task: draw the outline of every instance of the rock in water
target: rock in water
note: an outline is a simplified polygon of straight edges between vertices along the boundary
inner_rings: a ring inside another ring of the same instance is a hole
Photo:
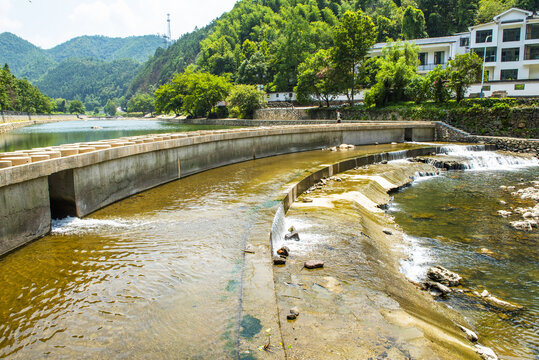
[[[273,258],[273,261],[274,265],[285,265],[286,263],[286,259],[279,256],[277,256]]]
[[[487,360],[498,360],[497,356],[492,349],[489,348],[481,345],[475,345],[474,348],[476,352],[482,359]]]
[[[304,265],[305,268],[310,269],[323,268],[324,266],[324,262],[320,260],[308,260],[310,261],[306,261]]]
[[[287,320],[295,320],[297,317],[297,315],[290,313],[291,314],[287,314]]]
[[[383,234],[384,233],[387,235],[393,235],[392,231],[388,229],[384,228],[383,230]]]
[[[277,254],[282,256],[287,257],[289,256],[290,250],[288,247],[284,246],[283,247],[278,250],[277,249]]]
[[[478,340],[478,336],[472,331],[462,326],[457,324],[458,327],[465,333],[467,338],[472,342],[477,342]]]
[[[424,283],[424,287],[432,291],[431,294],[434,296],[444,296],[451,293],[452,291],[450,288],[438,282],[427,281]]]
[[[444,268],[440,266],[432,267],[427,271],[427,277],[432,280],[448,286],[458,286],[462,279],[459,275]]]
[[[296,317],[299,316],[300,313],[298,308],[296,307],[294,307],[290,309],[290,314],[292,314],[296,316]]]
[[[293,231],[285,235],[285,240],[291,240],[300,241],[299,233],[297,231]]]

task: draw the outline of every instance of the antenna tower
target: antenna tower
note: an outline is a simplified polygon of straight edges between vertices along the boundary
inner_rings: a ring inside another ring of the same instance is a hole
[[[168,44],[169,46],[172,42],[171,33],[171,25],[170,14],[167,14],[167,25],[168,31],[167,36]]]

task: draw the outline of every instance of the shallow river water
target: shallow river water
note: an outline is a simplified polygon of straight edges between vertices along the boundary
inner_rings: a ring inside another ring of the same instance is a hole
[[[235,358],[238,335],[238,313],[240,309],[240,289],[244,243],[247,234],[260,228],[260,234],[250,234],[266,239],[278,204],[274,199],[282,190],[283,185],[304,175],[306,169],[362,154],[405,149],[418,145],[400,145],[362,146],[347,152],[314,151],[256,160],[220,168],[182,179],[128,198],[82,219],[68,219],[55,224],[53,233],[0,259],[0,357],[21,359],[50,357],[55,358]]]
[[[389,211],[407,234],[410,245],[410,259],[403,263],[403,271],[414,281],[423,280],[428,266],[441,265],[463,275],[465,288],[480,292],[487,290],[496,297],[521,305],[525,310],[514,312],[502,311],[466,295],[452,296],[442,301],[461,312],[485,341],[504,359],[537,359],[539,355],[539,302],[539,237],[537,229],[530,232],[515,230],[509,224],[522,216],[501,217],[496,211],[513,208],[533,206],[536,202],[520,199],[511,195],[512,191],[532,186],[532,181],[539,180],[539,166],[517,167],[508,165],[490,166],[484,164],[474,169],[463,171],[450,171],[441,176],[427,178],[396,194]],[[515,190],[503,190],[499,186],[516,186]],[[489,249],[491,254],[481,253],[481,249]]]

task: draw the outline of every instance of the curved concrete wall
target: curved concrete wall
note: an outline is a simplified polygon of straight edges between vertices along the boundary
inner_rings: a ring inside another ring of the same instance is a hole
[[[3,160],[8,168],[0,169],[0,222],[11,226],[2,226],[0,233],[0,255],[50,232],[50,217],[70,215],[82,217],[114,202],[150,188],[199,172],[233,163],[288,153],[312,150],[343,144],[361,145],[378,143],[401,142],[405,140],[432,141],[435,136],[435,126],[431,123],[408,123],[316,125],[222,130],[135,137],[4,154],[0,154],[0,166]],[[18,166],[8,166],[10,161],[22,161],[28,163]],[[60,154],[65,156],[49,159],[41,154]]]

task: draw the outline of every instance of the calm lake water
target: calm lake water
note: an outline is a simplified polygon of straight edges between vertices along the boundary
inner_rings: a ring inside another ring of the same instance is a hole
[[[443,301],[466,316],[483,343],[487,343],[504,359],[537,359],[539,355],[539,265],[539,236],[537,230],[529,232],[515,230],[508,224],[521,216],[502,218],[496,211],[512,208],[533,206],[535,202],[521,200],[511,195],[511,191],[503,191],[500,186],[516,186],[516,190],[534,185],[532,181],[539,179],[539,166],[509,170],[506,165],[505,170],[492,171],[488,169],[449,172],[444,175],[419,182],[395,195],[390,210],[407,235],[411,245],[409,261],[403,262],[403,271],[414,280],[421,280],[430,266],[441,265],[462,275],[467,288],[481,292],[485,289],[498,298],[524,306],[524,310],[516,312],[500,311],[468,295],[454,295]],[[477,252],[483,247],[493,252],[490,256]],[[503,206],[500,199],[508,203]]]
[[[130,136],[161,133],[195,131],[200,130],[231,128],[226,126],[202,125],[185,125],[163,121],[149,120],[80,120],[34,125],[22,128],[6,133],[0,135],[0,152],[22,150],[34,148],[60,145],[69,143],[88,142]],[[95,127],[98,129],[91,129]]]

